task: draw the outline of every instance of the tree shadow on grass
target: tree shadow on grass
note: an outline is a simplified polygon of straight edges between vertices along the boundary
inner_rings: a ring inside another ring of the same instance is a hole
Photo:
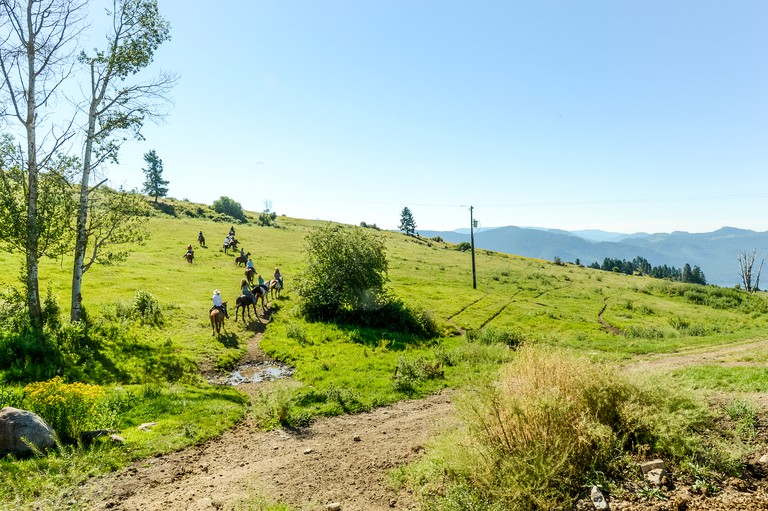
[[[430,345],[433,341],[414,334],[399,332],[389,329],[375,328],[349,324],[341,324],[337,323],[336,326],[349,337],[349,339],[358,344],[373,348],[384,346],[389,350],[396,351],[402,351],[409,347],[417,346]]]
[[[217,339],[224,347],[229,348],[239,348],[239,341],[237,335],[234,333],[224,332],[226,333],[221,334]]]

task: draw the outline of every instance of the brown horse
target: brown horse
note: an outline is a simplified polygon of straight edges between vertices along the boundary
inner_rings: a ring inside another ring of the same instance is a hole
[[[188,252],[183,255],[183,256],[187,261],[188,263],[192,263],[194,258],[194,256],[193,252]]]
[[[249,284],[253,285],[253,279],[255,275],[255,269],[253,268],[246,268],[244,274]]]
[[[238,255],[235,259],[235,264],[238,266],[242,264],[246,264],[251,254],[252,253],[248,252],[243,256]]]
[[[212,328],[212,336],[216,335],[221,336],[221,329],[223,326],[225,316],[223,312],[215,308],[210,311],[210,321]],[[226,307],[227,302],[222,302],[223,307]]]
[[[281,290],[282,290],[283,286],[279,280],[274,279],[269,281],[269,286],[270,294],[272,299],[279,298]]]

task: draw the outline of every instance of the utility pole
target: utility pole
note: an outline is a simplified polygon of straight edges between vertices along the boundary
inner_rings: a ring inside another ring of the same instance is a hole
[[[474,236],[474,232],[475,222],[473,218],[473,206],[470,206],[470,210],[471,244],[471,253],[472,269],[473,289],[476,289],[476,276],[475,255]]]

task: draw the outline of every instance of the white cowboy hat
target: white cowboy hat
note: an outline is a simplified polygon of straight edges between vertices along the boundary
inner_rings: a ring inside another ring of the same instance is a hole
[[[221,292],[217,289],[213,291],[214,295],[219,295],[220,293]]]

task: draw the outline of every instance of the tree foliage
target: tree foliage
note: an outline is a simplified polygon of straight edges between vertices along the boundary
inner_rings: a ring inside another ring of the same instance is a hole
[[[412,214],[408,207],[404,207],[401,213],[401,217],[400,224],[398,229],[402,231],[407,235],[412,236],[415,234],[416,224]]]
[[[71,219],[76,208],[74,200],[73,188],[69,181],[78,167],[77,159],[59,155],[47,162],[48,168],[40,170],[38,178],[37,225],[38,239],[36,257],[57,257],[69,251],[72,245]],[[11,136],[0,136],[0,241],[10,250],[24,252],[27,248],[27,235],[26,211],[29,197],[28,193],[26,169],[22,164],[22,150],[14,145]]]
[[[115,190],[103,187],[96,191],[89,203],[88,221],[86,228],[88,243],[83,268],[83,274],[94,264],[111,264],[115,262],[124,261],[128,255],[127,244],[144,242],[148,235],[146,227],[147,205],[143,196],[133,191]]]
[[[213,202],[212,208],[218,213],[227,215],[242,222],[246,222],[246,220],[241,204],[226,196],[222,196],[222,197]]]
[[[82,29],[88,3],[78,0],[20,0],[0,2],[0,117],[19,127],[24,133],[23,164],[25,179],[25,232],[24,249],[26,257],[23,270],[26,287],[26,303],[32,326],[38,330],[42,328],[43,314],[40,298],[38,268],[40,231],[39,220],[40,171],[50,168],[50,163],[74,135],[73,124],[74,115],[67,121],[63,121],[57,102],[63,84],[70,75],[77,38]]]
[[[90,79],[86,109],[87,119],[77,222],[71,298],[71,317],[73,321],[80,318],[81,306],[82,273],[87,265],[84,261],[88,240],[87,228],[90,196],[99,185],[90,187],[91,174],[105,161],[117,161],[117,154],[128,133],[139,139],[143,138],[140,131],[146,118],[155,119],[163,116],[163,107],[168,104],[165,95],[175,82],[175,77],[164,73],[149,82],[136,82],[130,78],[149,66],[159,45],[170,38],[168,22],[159,14],[156,0],[113,0],[113,7],[106,12],[111,18],[110,30],[107,34],[105,47],[91,52],[80,51],[79,61],[88,67]]]
[[[704,273],[698,265],[691,267],[689,263],[685,264],[682,270],[675,267],[666,265],[653,266],[643,257],[639,256],[630,261],[622,259],[604,258],[603,263],[595,262],[588,266],[594,269],[622,273],[629,275],[642,275],[662,279],[697,284],[706,285],[706,278]]]
[[[319,319],[331,319],[346,311],[364,311],[380,307],[385,300],[384,285],[387,280],[388,263],[383,239],[376,234],[358,227],[345,227],[330,225],[313,231],[305,238],[306,261],[305,270],[297,277],[297,290],[304,300],[303,307],[308,316]]]
[[[162,179],[163,165],[162,158],[161,160],[154,149],[144,154],[144,159],[147,164],[147,168],[143,169],[146,179],[143,185],[143,192],[154,198],[154,202],[157,203],[158,197],[166,197],[168,190],[166,185],[170,182]]]

